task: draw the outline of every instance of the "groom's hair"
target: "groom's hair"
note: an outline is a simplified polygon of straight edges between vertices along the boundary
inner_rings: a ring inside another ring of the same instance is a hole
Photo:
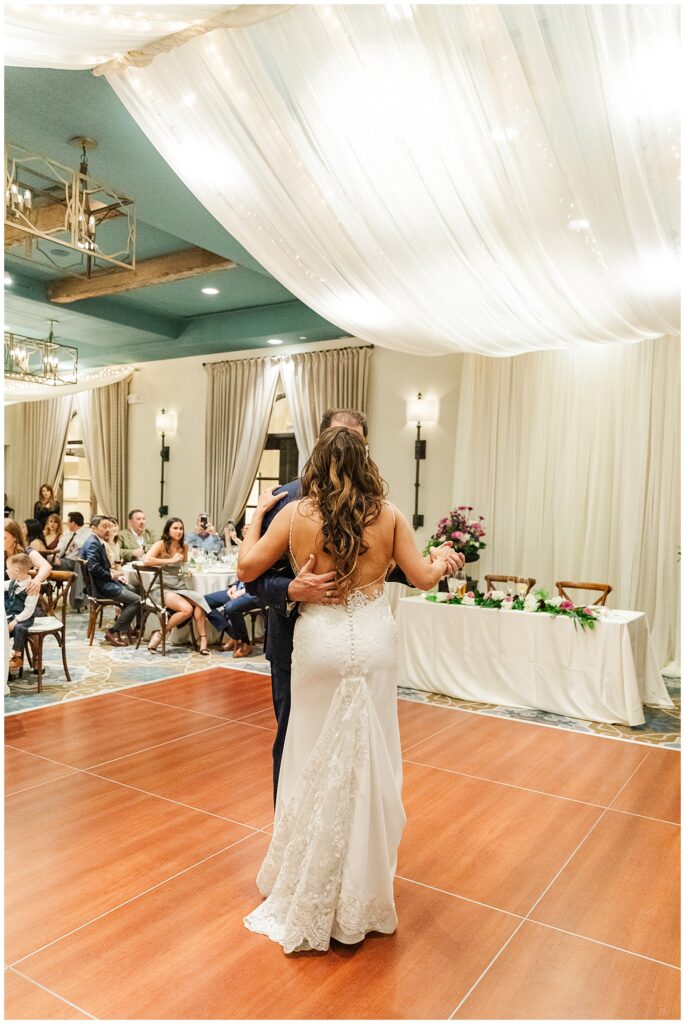
[[[332,419],[335,418],[339,424],[352,427],[361,427],[365,440],[368,436],[368,423],[366,415],[359,411],[351,409],[329,409],[324,412],[320,425],[319,434],[331,426]]]

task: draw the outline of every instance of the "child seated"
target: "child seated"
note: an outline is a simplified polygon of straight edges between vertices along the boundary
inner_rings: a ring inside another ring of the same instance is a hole
[[[15,671],[21,668],[29,630],[34,621],[38,599],[38,595],[29,596],[25,591],[32,579],[30,572],[33,563],[27,554],[15,554],[7,559],[7,574],[9,578],[4,584],[4,599],[9,631],[13,639],[13,650],[8,669]]]

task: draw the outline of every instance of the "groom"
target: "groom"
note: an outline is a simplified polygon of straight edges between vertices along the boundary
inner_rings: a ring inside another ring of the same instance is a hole
[[[273,748],[273,785],[275,802],[281,761],[291,704],[291,668],[294,629],[300,603],[335,603],[338,597],[334,572],[315,574],[315,558],[313,554],[294,577],[287,556],[283,556],[273,567],[253,582],[246,584],[247,591],[257,597],[262,605],[268,606],[269,615],[265,655],[271,666],[273,704],[277,721],[277,733]],[[359,433],[366,442],[368,431],[367,417],[354,409],[326,410],[321,420],[320,432],[331,426],[344,426]],[[266,531],[277,512],[287,504],[300,498],[300,478],[273,489],[273,493],[282,495],[282,500],[264,515],[262,534]],[[450,543],[431,550],[431,558],[444,557],[446,547],[450,556],[450,568],[454,571],[463,565],[463,555],[452,552]],[[397,568],[388,577],[388,581],[406,583],[405,575]]]

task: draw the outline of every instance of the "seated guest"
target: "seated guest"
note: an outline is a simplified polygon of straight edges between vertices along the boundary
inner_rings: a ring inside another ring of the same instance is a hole
[[[37,596],[40,592],[41,585],[51,572],[51,567],[49,563],[37,550],[25,548],[25,541],[21,527],[15,520],[7,519],[4,525],[5,579],[8,579],[7,572],[7,559],[14,554],[26,553],[29,557],[36,574],[27,589],[29,594]]]
[[[128,646],[128,641],[122,634],[129,631],[134,618],[139,629],[141,614],[140,596],[120,581],[125,578],[122,573],[111,569],[107,555],[105,544],[109,534],[113,518],[109,516],[95,516],[91,523],[91,535],[82,547],[81,553],[86,562],[94,587],[94,597],[111,599],[122,605],[122,610],[110,629],[105,634],[105,641],[117,647]]]
[[[59,541],[63,532],[63,527],[61,519],[57,514],[51,514],[48,518],[45,525],[44,534],[45,542],[47,551],[52,551],[57,549]]]
[[[84,517],[79,511],[69,512],[67,519],[67,528],[63,533],[56,548],[57,554],[54,564],[71,571],[73,567],[65,563],[69,560],[73,560],[78,557],[81,547],[92,534],[90,528],[84,524]]]
[[[34,505],[34,518],[38,520],[43,528],[49,515],[54,514],[61,515],[61,507],[60,502],[55,499],[53,488],[47,483],[41,486],[38,500]]]
[[[79,561],[80,549],[91,535],[90,527],[84,525],[84,517],[79,511],[69,512],[67,519],[67,527],[60,539],[56,549],[57,553],[54,559],[54,566],[63,570],[76,572],[77,576],[71,592],[70,601],[73,608],[80,609],[85,600],[85,589],[81,565]]]
[[[36,519],[27,519],[21,528],[24,535],[25,547],[40,552],[45,552],[47,549],[46,539],[40,521]]]
[[[210,609],[204,597],[197,592],[184,588],[180,573],[181,566],[188,561],[188,545],[185,540],[184,524],[181,519],[172,517],[165,523],[161,540],[155,543],[145,555],[143,560],[146,565],[163,567],[164,604],[166,608],[174,612],[167,621],[167,629],[178,627],[192,616],[196,622],[200,643],[199,654],[209,656],[206,633],[206,618]],[[148,650],[155,652],[161,640],[162,634],[158,629],[151,635]]]
[[[141,509],[133,509],[128,514],[128,528],[120,531],[119,535],[122,557],[124,563],[142,558],[154,542],[154,536],[150,530],[146,528],[146,515]]]
[[[105,546],[107,553],[108,559],[112,568],[120,568],[122,564],[122,552],[119,537],[119,530],[117,518],[111,517],[109,524],[109,529],[107,538],[105,540]]]
[[[8,500],[7,492],[4,492],[5,506],[4,519],[13,519],[15,510],[9,505]]]
[[[220,552],[224,546],[221,538],[217,533],[215,528],[211,522],[207,513],[202,513],[197,517],[196,531],[189,534],[187,538],[187,542],[190,548],[199,548],[207,552]]]
[[[7,559],[7,574],[9,578],[4,584],[4,601],[9,631],[13,641],[13,647],[9,667],[12,672],[21,668],[29,630],[34,621],[39,594],[29,594],[28,589],[32,581],[30,573],[32,566],[31,558],[26,554],[14,554]]]
[[[254,649],[249,643],[246,624],[243,616],[245,612],[261,606],[259,599],[246,592],[244,584],[238,583],[228,589],[206,595],[206,601],[212,609],[208,617],[218,631],[227,633],[229,638],[220,648],[225,651],[234,650],[233,658],[249,657]]]

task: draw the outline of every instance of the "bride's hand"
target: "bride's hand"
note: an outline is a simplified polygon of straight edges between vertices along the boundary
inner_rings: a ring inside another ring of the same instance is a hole
[[[256,514],[263,516],[268,511],[276,505],[280,501],[287,497],[287,492],[283,492],[279,494],[274,494],[274,490],[281,485],[274,485],[276,486],[262,492],[259,496],[256,510]]]
[[[441,545],[430,549],[429,556],[432,562],[440,560],[446,563],[447,567],[444,574],[453,574],[463,567],[465,561],[464,554],[453,551],[452,542],[448,541]]]

